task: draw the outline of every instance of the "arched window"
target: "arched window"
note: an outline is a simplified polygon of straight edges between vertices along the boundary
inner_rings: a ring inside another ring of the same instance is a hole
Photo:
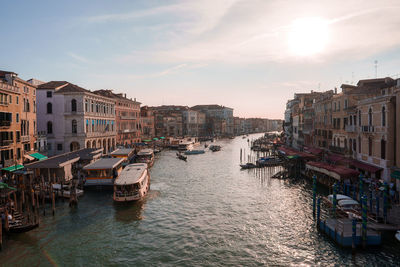
[[[50,103],[47,103],[47,114],[52,114],[52,103],[48,102]]]
[[[372,126],[372,108],[370,108],[368,114],[368,125],[371,126]]]
[[[72,133],[77,133],[77,121],[76,120],[72,120]]]
[[[356,152],[356,139],[354,139],[353,142],[353,151]]]
[[[344,148],[347,149],[347,139],[344,139]]]
[[[48,121],[47,124],[47,132],[48,134],[52,134],[53,132],[52,122],[50,121]]]
[[[368,140],[368,155],[371,156],[372,156],[373,142],[371,137],[369,137]]]
[[[383,138],[381,141],[381,158],[384,159],[386,158],[386,142]]]
[[[383,106],[382,109],[382,126],[386,126],[386,113],[385,106]]]
[[[86,98],[85,103],[85,112],[89,112],[88,107],[88,101]]]
[[[361,138],[359,135],[358,140],[358,152],[361,153]]]
[[[361,125],[361,110],[359,110],[358,113],[358,123],[360,127]]]
[[[72,99],[71,102],[71,112],[76,112],[77,110],[77,101],[74,99]]]

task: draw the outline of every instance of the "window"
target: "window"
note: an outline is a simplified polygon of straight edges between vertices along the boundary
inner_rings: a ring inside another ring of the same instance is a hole
[[[372,126],[372,108],[370,108],[368,114],[368,125],[371,126]]]
[[[344,107],[345,109],[348,108],[348,102],[347,98],[344,102]]]
[[[384,105],[382,108],[382,126],[386,126],[386,111]]]
[[[19,123],[19,113],[16,113],[16,122]]]
[[[361,153],[361,138],[359,135],[358,140],[358,152]]]
[[[48,102],[50,103],[47,103],[47,114],[52,114],[52,103]]]
[[[72,99],[71,102],[71,112],[76,112],[77,110],[77,101],[74,99]]]
[[[47,132],[48,134],[52,134],[53,132],[52,122],[50,121],[48,121],[47,124]]]
[[[72,133],[77,133],[77,121],[76,120],[72,120]]]
[[[36,101],[33,102],[34,108],[34,113],[36,113]]]
[[[356,149],[356,139],[354,139],[353,142],[353,150],[355,153]]]
[[[51,143],[48,143],[47,146],[49,151],[53,150],[52,149],[52,147]]]
[[[85,112],[88,112],[88,100],[85,100]]]
[[[12,95],[9,95],[9,102],[11,105],[12,101]]]
[[[381,141],[381,158],[384,159],[386,158],[386,142],[383,138]]]
[[[20,159],[21,157],[21,148],[17,148],[17,159]]]
[[[58,151],[62,151],[63,150],[63,146],[60,142],[58,145],[57,143],[57,149]]]
[[[16,96],[16,104],[19,104],[19,96]]]
[[[47,98],[51,98],[52,96],[52,91],[47,91]]]
[[[372,156],[372,147],[373,149],[372,145],[373,145],[372,139],[370,136],[368,139],[368,155],[371,156]]]

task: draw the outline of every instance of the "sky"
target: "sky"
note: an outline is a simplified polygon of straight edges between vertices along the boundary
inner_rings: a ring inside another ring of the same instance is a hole
[[[145,105],[176,105],[219,104],[234,108],[234,116],[279,119],[283,117],[286,102],[297,92],[322,91],[339,87],[343,83],[355,84],[358,80],[386,76],[400,79],[400,0],[297,1],[239,0],[199,0],[193,1],[165,0],[121,1],[117,0],[23,1],[2,1],[0,23],[2,27],[0,69],[17,72],[22,79],[35,78],[44,81],[65,80],[91,90],[106,88],[125,93]]]

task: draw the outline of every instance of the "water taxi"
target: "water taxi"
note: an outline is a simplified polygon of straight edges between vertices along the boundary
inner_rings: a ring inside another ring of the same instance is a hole
[[[122,171],[122,163],[124,162],[124,158],[102,158],[82,168],[87,172],[85,186],[113,186],[115,180]]]
[[[189,141],[187,141],[180,143],[178,146],[178,150],[181,151],[192,150],[193,148],[193,142]]]
[[[136,201],[142,199],[148,193],[150,186],[150,175],[148,171],[146,163],[136,163],[134,164],[128,164],[125,168],[114,182],[114,187],[113,200],[117,202],[123,202]]]
[[[125,165],[130,164],[134,156],[134,149],[128,148],[121,148],[116,150],[111,153],[111,157],[116,158],[122,158],[124,159],[124,163]]]
[[[143,149],[138,152],[136,162],[139,163],[147,163],[148,167],[149,168],[151,168],[153,166],[154,162],[154,153],[152,149]]]

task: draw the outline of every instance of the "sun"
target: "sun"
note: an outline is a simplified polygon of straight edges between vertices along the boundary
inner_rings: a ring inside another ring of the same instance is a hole
[[[288,34],[288,42],[289,48],[291,53],[298,56],[311,56],[323,52],[328,42],[329,34],[328,21],[322,18],[316,17],[311,17],[307,18],[303,18],[295,20],[291,25]]]

